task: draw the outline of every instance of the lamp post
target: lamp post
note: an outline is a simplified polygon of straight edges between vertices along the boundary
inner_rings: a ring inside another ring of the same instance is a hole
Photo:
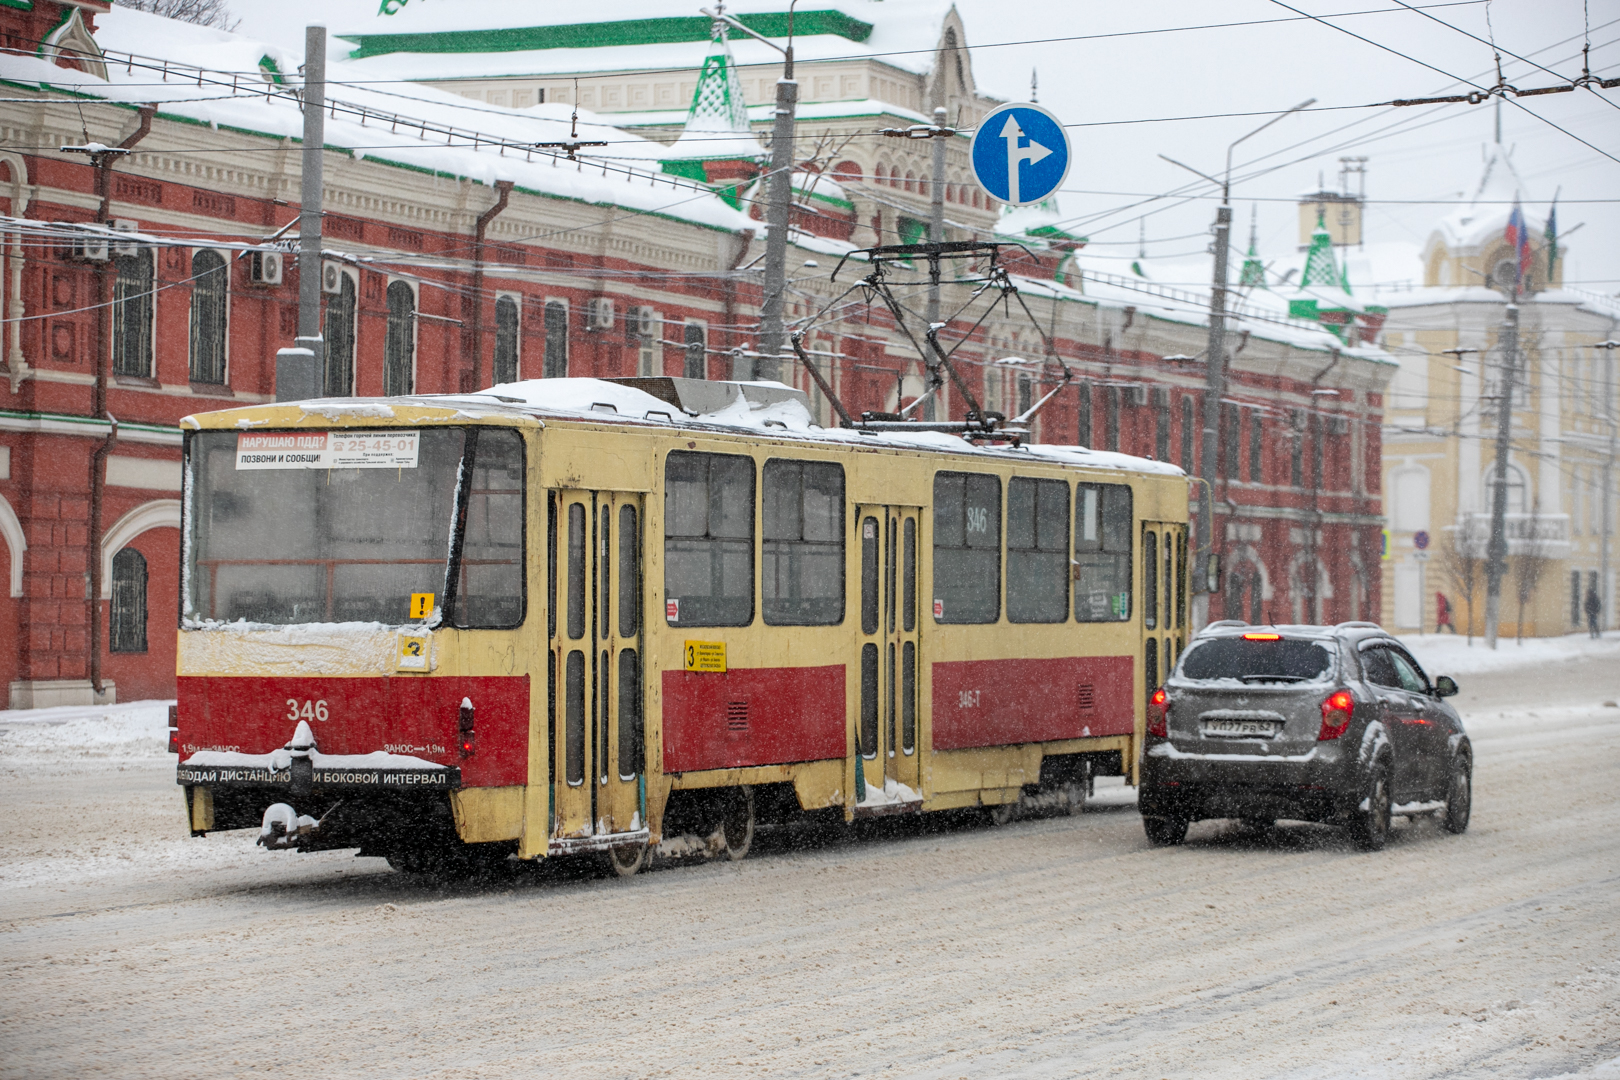
[[[780,376],[779,357],[785,341],[783,310],[785,287],[785,269],[792,199],[795,117],[797,94],[792,43],[794,8],[798,0],[789,0],[786,47],[780,46],[720,10],[699,9],[701,13],[775,49],[784,55],[783,75],[777,82],[771,149],[770,178],[766,220],[767,228],[759,353],[754,366],[754,378],[775,380]]]
[[[1232,142],[1227,149],[1224,179],[1217,179],[1162,154],[1161,158],[1218,185],[1222,192],[1222,204],[1218,207],[1214,230],[1214,270],[1208,343],[1206,351],[1206,401],[1203,415],[1201,476],[1205,481],[1205,489],[1200,498],[1199,532],[1204,550],[1200,553],[1194,579],[1200,592],[1213,592],[1217,585],[1218,565],[1212,566],[1211,561],[1216,555],[1213,515],[1214,485],[1217,479],[1217,464],[1220,406],[1225,390],[1225,311],[1228,282],[1228,254],[1232,213],[1229,201],[1232,155],[1236,146],[1290,115],[1314,104],[1315,98],[1300,103]]]
[[[1609,361],[1604,368],[1604,418],[1609,429],[1608,451],[1603,470],[1602,526],[1600,554],[1599,593],[1602,604],[1600,612],[1600,629],[1607,629],[1612,602],[1612,590],[1609,583],[1609,552],[1612,527],[1612,505],[1613,469],[1616,451],[1616,410],[1614,379],[1614,350],[1620,347],[1620,341],[1606,340],[1593,347],[1607,351]]]

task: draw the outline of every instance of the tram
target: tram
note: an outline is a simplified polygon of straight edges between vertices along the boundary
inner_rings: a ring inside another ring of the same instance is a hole
[[[186,417],[182,595],[173,747],[192,834],[257,827],[267,848],[352,848],[412,871],[594,852],[631,875],[654,854],[743,858],[759,823],[805,814],[853,818],[981,806],[1003,821],[1029,805],[1076,803],[1094,773],[1135,777],[1147,701],[1188,637],[1187,479],[1171,464],[1072,447],[974,442],[943,432],[817,427],[800,392],[775,383],[558,379],[511,384],[478,394],[266,404]]]

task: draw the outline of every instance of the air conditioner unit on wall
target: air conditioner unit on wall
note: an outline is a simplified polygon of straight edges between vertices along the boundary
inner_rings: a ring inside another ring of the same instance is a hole
[[[658,336],[660,319],[658,312],[653,307],[642,306],[636,309],[634,327],[637,334],[644,338],[652,338]]]
[[[600,330],[607,330],[613,327],[615,313],[613,300],[606,297],[595,297],[589,301],[587,307],[586,324],[589,329]]]
[[[249,261],[249,279],[254,284],[273,286],[282,284],[284,271],[285,253],[278,251],[253,251]]]
[[[93,262],[106,262],[110,260],[111,248],[110,241],[106,236],[88,235],[73,238],[71,249],[72,257],[77,260]]]
[[[1349,421],[1347,417],[1341,416],[1330,416],[1327,422],[1327,426],[1329,434],[1336,435],[1346,435],[1349,431]]]
[[[113,245],[113,254],[122,257],[136,255],[139,245],[134,242],[120,242]],[[126,219],[115,219],[112,223],[113,231],[133,233],[138,231],[139,225],[137,221]]]
[[[324,261],[322,265],[321,278],[322,293],[337,294],[341,293],[343,275],[340,263],[332,261]]]
[[[1146,406],[1148,402],[1148,388],[1145,386],[1132,386],[1127,388],[1127,400],[1130,405],[1136,407]]]

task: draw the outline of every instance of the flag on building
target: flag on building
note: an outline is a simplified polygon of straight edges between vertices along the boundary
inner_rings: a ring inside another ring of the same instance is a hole
[[[1551,287],[1555,269],[1555,265],[1558,254],[1556,216],[1556,205],[1557,195],[1556,192],[1547,220],[1544,235],[1547,257],[1547,286]]]
[[[1505,229],[1504,238],[1517,254],[1517,282],[1522,283],[1532,264],[1532,255],[1527,228],[1519,201],[1515,198],[1513,209]]]

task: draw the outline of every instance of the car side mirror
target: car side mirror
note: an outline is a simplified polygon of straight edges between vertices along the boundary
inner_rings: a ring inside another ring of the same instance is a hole
[[[1435,678],[1434,689],[1435,697],[1442,698],[1456,695],[1460,690],[1453,677],[1442,675]]]

